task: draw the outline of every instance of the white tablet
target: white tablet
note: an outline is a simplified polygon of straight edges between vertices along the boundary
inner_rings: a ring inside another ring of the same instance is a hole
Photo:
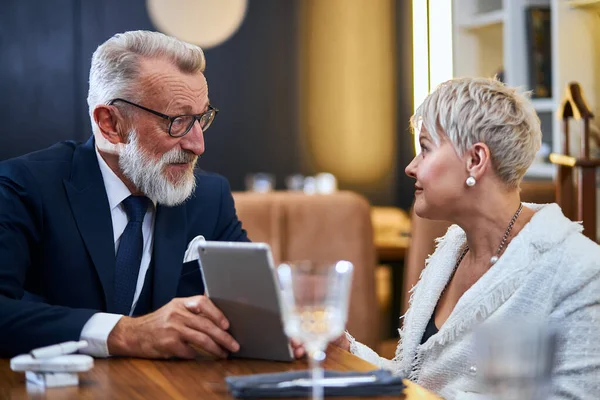
[[[230,357],[262,359],[280,361],[293,361],[293,353],[284,330],[280,309],[280,294],[276,279],[270,248],[264,243],[218,242],[206,241],[198,244],[199,262],[207,296],[224,314],[230,322],[229,333],[240,343],[240,350],[236,353],[232,353]]]

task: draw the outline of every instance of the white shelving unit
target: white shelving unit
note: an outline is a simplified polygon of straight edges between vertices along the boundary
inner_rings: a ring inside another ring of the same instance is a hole
[[[551,144],[552,151],[560,152],[561,122],[555,118],[566,84],[572,80],[581,83],[586,96],[596,115],[600,115],[600,0],[453,0],[453,55],[455,76],[493,76],[503,70],[505,83],[529,89],[528,68],[526,12],[529,7],[537,6],[548,7],[551,12],[551,40],[552,98],[533,98],[532,102],[541,119],[545,143]],[[528,172],[527,178],[538,179],[542,178],[549,179],[554,176],[555,166],[543,163],[535,163]]]
[[[487,12],[481,13],[473,15],[462,23],[461,26],[462,29],[473,30],[480,29],[495,25],[504,23],[505,15],[504,10],[496,10]]]
[[[554,98],[533,98],[532,102],[536,111],[539,113],[554,112],[557,108],[556,102],[555,102]]]
[[[537,178],[546,179],[553,176],[555,172],[555,165],[548,163],[533,163],[527,172],[528,178]]]

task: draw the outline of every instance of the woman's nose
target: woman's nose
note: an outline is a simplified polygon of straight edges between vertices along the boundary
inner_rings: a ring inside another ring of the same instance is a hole
[[[405,169],[405,173],[410,177],[416,179],[416,171],[417,157],[415,157],[408,165]]]

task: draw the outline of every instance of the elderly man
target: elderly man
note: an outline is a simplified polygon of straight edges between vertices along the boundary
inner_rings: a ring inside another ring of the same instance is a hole
[[[209,102],[207,83],[204,76],[205,60],[202,49],[156,32],[136,31],[116,35],[100,46],[93,55],[88,100],[93,136],[87,143],[62,142],[44,150],[0,163],[0,350],[0,356],[11,356],[37,347],[70,340],[86,339],[90,345],[86,352],[99,357],[113,355],[153,358],[177,357],[190,358],[199,350],[221,358],[240,348],[227,332],[228,320],[203,294],[202,280],[194,254],[194,240],[248,241],[246,234],[237,218],[228,183],[221,176],[195,171],[196,160],[205,151],[203,136],[218,112]]]

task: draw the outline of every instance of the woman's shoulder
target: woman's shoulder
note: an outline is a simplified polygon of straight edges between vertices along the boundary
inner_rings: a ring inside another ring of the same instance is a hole
[[[560,273],[567,279],[578,276],[583,277],[595,277],[600,283],[600,245],[585,236],[579,232],[572,232],[555,250],[558,254],[562,263],[559,269]]]
[[[554,280],[555,293],[559,303],[569,298],[576,298],[587,301],[593,298],[600,302],[600,245],[584,235],[580,224],[570,221],[571,224],[577,225],[579,229],[573,229],[563,235],[562,240],[554,242],[553,246],[546,248],[543,254],[554,264],[552,269],[555,273]]]
[[[534,247],[541,253],[548,253],[552,254],[566,262],[572,262],[580,264],[588,264],[593,268],[600,268],[600,245],[586,237],[583,233],[585,227],[579,222],[575,222],[565,217],[560,208],[557,204],[540,205],[530,204],[536,211],[530,222],[523,230],[530,245]]]

